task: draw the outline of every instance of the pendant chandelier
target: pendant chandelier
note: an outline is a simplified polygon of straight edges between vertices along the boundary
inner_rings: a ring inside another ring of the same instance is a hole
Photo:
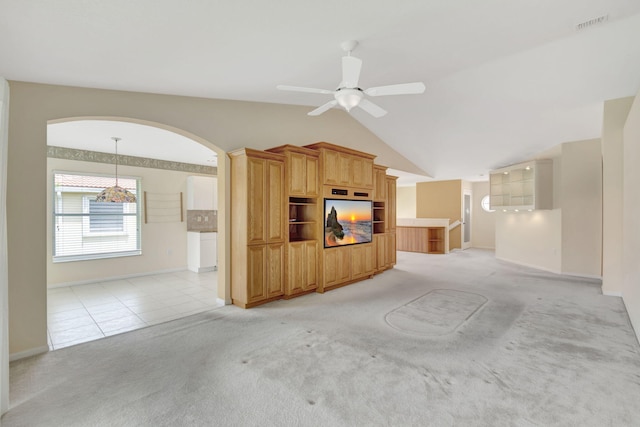
[[[115,141],[115,186],[106,188],[96,196],[96,202],[125,203],[136,203],[136,196],[126,189],[119,186],[118,183],[118,150],[117,152],[118,142],[122,139],[117,137],[110,138]]]

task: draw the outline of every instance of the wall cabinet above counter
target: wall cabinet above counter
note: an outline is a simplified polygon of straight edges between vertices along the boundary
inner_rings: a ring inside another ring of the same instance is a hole
[[[490,209],[508,211],[529,211],[539,209],[553,209],[553,160],[535,160],[491,171],[490,176]]]
[[[189,176],[187,179],[187,210],[217,210],[217,177],[199,176]]]

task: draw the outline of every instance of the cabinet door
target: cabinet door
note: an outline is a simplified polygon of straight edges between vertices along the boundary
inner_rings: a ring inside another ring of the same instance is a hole
[[[306,186],[305,191],[307,196],[313,197],[318,196],[319,192],[318,179],[318,158],[307,156],[305,156],[305,170]]]
[[[387,232],[391,232],[395,231],[396,227],[396,179],[386,179],[386,188],[387,190],[385,208],[386,206],[386,217],[385,228]]]
[[[333,248],[324,250],[324,279],[325,287],[329,287],[346,282],[351,278],[350,270],[351,260],[350,250],[353,247],[346,247],[342,248]]]
[[[376,249],[376,270],[380,271],[386,268],[387,251],[386,250],[387,234],[379,234],[374,236],[374,240]]]
[[[373,161],[370,159],[356,157],[352,157],[353,183],[354,186],[361,187],[372,188],[373,184]]]
[[[268,298],[279,296],[284,293],[284,278],[283,274],[284,268],[284,244],[271,244],[266,246],[267,254],[267,286]]]
[[[374,171],[374,201],[386,201],[386,193],[387,189],[386,174],[384,169],[379,169],[375,168]]]
[[[304,274],[303,276],[304,280],[303,289],[306,291],[316,289],[318,284],[317,277],[318,246],[317,241],[304,242],[304,258],[302,262],[304,266]]]
[[[339,161],[339,180],[338,184],[342,185],[349,186],[353,184],[353,179],[352,168],[353,162],[352,156],[345,154],[339,153],[338,159]]]
[[[269,160],[267,163],[268,173],[268,190],[266,196],[266,200],[268,224],[268,230],[267,241],[271,243],[280,242],[284,242],[284,183],[284,163],[282,162]]]
[[[363,244],[352,247],[351,256],[351,278],[354,279],[366,276],[373,274],[376,259],[376,255],[374,254],[373,245],[369,244]]]
[[[386,263],[387,266],[392,266],[396,264],[396,233],[392,232],[387,234],[386,248],[387,252]]]
[[[247,246],[247,303],[257,302],[267,298],[267,291],[266,287],[267,281],[266,273],[267,263],[267,253],[265,245]]]
[[[364,159],[357,157],[353,157],[351,161],[352,173],[353,178],[352,179],[352,183],[354,186],[363,187],[363,181],[365,180],[364,175]]]
[[[288,243],[288,269],[286,294],[291,295],[303,291],[305,279],[303,273],[305,268],[305,242]]]
[[[353,247],[346,247],[344,248],[338,248],[339,253],[337,258],[338,276],[339,282],[345,282],[351,279],[351,262],[350,251]]]
[[[373,244],[367,244],[364,249],[365,257],[364,261],[365,271],[365,275],[371,276],[375,272],[376,262],[376,257],[375,248]]]
[[[329,287],[334,285],[338,283],[338,276],[337,261],[338,249],[333,248],[331,249],[325,249],[323,254],[324,258],[324,271],[323,278],[325,287]]]
[[[289,196],[304,196],[306,193],[307,182],[306,181],[306,156],[304,154],[294,153],[289,153],[288,177],[289,185]]]
[[[266,243],[266,219],[267,201],[265,197],[267,192],[266,167],[266,161],[262,159],[258,159],[249,157],[247,160],[247,210],[248,217],[247,220],[247,244],[262,244]]]
[[[357,278],[361,277],[365,275],[365,255],[364,246],[359,245],[353,247],[351,253],[351,270],[352,278]]]
[[[323,155],[323,164],[324,180],[324,184],[335,185],[339,184],[341,179],[340,176],[340,170],[339,153],[329,150],[324,150]]]

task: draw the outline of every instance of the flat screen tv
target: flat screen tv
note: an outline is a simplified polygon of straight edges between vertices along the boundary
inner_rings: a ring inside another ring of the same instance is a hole
[[[324,199],[324,246],[325,248],[364,243],[368,243],[372,241],[372,202],[368,200],[353,200],[331,199]]]

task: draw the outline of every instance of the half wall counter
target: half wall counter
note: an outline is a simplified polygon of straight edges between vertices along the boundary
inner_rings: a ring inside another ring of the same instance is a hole
[[[416,252],[432,254],[444,254],[449,253],[449,218],[397,218],[397,250],[401,251]]]

